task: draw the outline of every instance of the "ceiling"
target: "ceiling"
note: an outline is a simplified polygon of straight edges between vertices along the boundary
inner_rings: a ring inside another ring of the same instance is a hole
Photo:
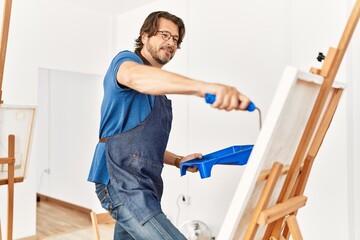
[[[141,6],[155,1],[156,0],[58,0],[56,1],[66,2],[70,4],[76,5],[81,7],[90,9],[111,14],[120,14],[127,11],[134,9]]]

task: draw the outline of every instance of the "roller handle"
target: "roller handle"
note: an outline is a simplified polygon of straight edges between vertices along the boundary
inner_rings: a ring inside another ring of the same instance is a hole
[[[212,94],[205,94],[205,99],[206,103],[211,104],[215,102],[216,98],[216,96]],[[246,110],[251,112],[255,110],[256,108],[255,104],[252,102],[250,102],[246,109]],[[240,100],[239,103],[240,105]]]

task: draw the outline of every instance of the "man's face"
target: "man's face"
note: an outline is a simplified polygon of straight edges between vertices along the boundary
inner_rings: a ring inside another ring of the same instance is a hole
[[[177,49],[177,42],[179,38],[178,26],[174,23],[168,20],[161,18],[159,21],[159,26],[158,31],[155,35],[151,37],[146,39],[144,44],[146,49],[154,60],[160,65],[164,65],[170,61],[174,56]]]

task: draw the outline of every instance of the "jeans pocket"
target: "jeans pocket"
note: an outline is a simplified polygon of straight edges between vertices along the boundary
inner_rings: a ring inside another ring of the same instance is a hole
[[[102,207],[116,220],[117,220],[118,216],[116,209],[119,205],[120,204],[114,204],[113,200],[111,198],[106,185],[102,184],[96,184],[96,189],[95,191],[100,202]]]

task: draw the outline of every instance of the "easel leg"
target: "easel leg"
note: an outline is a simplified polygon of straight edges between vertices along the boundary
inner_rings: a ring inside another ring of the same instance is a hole
[[[8,240],[12,240],[13,221],[13,217],[14,199],[14,174],[15,154],[15,136],[13,135],[9,135],[8,140],[9,140],[8,151],[8,158],[12,158],[12,162],[8,164],[8,212],[7,233],[7,238]]]
[[[4,2],[3,13],[2,29],[0,43],[0,104],[4,103],[3,102],[2,97],[2,86],[4,71],[5,61],[6,55],[6,51],[8,39],[9,27],[11,14],[12,0],[6,0],[2,2]]]
[[[258,228],[257,220],[261,211],[265,208],[267,207],[270,198],[279,179],[281,175],[281,170],[283,166],[283,165],[277,162],[275,162],[272,167],[269,177],[265,185],[253,214],[246,232],[243,239],[247,240],[251,240],[255,238],[256,232]]]
[[[293,240],[303,240],[302,234],[301,234],[299,226],[295,215],[291,215],[285,218],[286,227],[285,227],[287,231],[286,230],[285,238],[282,233],[279,238],[272,236],[267,239],[271,240],[284,240],[289,239],[290,234],[291,235]]]
[[[278,239],[274,237],[270,237],[269,240],[287,240],[283,237],[281,235],[279,239]]]
[[[291,235],[294,240],[303,240],[303,238],[301,234],[299,226],[295,215],[290,215],[286,220],[287,225],[289,229]]]
[[[331,123],[342,94],[343,89],[334,89],[331,95],[330,100],[321,122],[320,126],[317,131],[306,158],[304,162],[304,165],[300,175],[300,178],[298,184],[296,184],[296,189],[294,194],[295,196],[302,195],[304,192],[305,187],[307,183],[314,160],[321,146],[323,140]],[[283,234],[288,240],[289,232],[288,225],[284,228]],[[293,214],[295,215],[298,213],[296,212]]]

